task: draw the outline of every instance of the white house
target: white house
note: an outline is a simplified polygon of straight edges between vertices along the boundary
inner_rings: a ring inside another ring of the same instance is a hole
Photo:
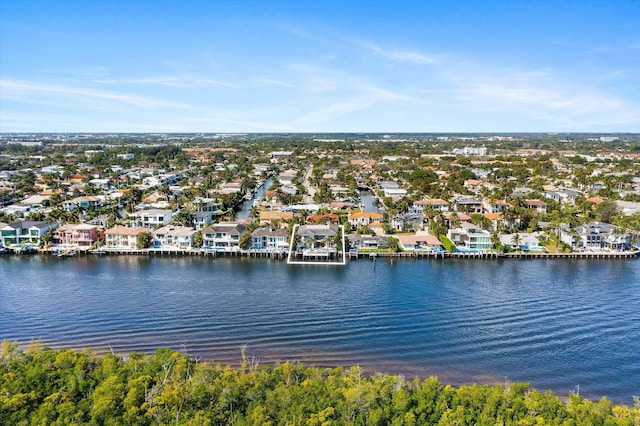
[[[251,248],[255,250],[281,251],[285,251],[288,249],[287,236],[287,231],[283,229],[276,229],[269,227],[262,227],[253,231],[252,236],[252,244]]]
[[[186,250],[194,247],[194,236],[196,232],[193,228],[181,226],[168,225],[160,228],[153,232],[153,248],[166,248]]]
[[[441,199],[425,199],[421,200],[415,201],[409,210],[410,213],[423,214],[425,209],[431,208],[433,211],[440,212],[444,212],[449,210],[449,203]]]
[[[146,210],[142,210],[129,214],[134,220],[132,221],[135,225],[140,226],[144,226],[150,228],[158,226],[166,225],[171,221],[172,217],[172,211],[163,209],[150,209]]]
[[[19,221],[5,226],[1,229],[2,243],[5,246],[24,244],[34,245],[35,246],[40,245],[41,239],[44,234],[51,229],[55,229],[56,225],[41,221]]]
[[[208,226],[203,232],[203,248],[210,250],[227,251],[239,251],[239,246],[240,238],[247,229],[247,225],[236,222],[221,222]]]
[[[446,236],[453,242],[460,251],[485,251],[493,248],[493,245],[491,241],[491,235],[489,232],[479,228],[472,224],[468,223],[461,223],[459,228],[449,229]]]

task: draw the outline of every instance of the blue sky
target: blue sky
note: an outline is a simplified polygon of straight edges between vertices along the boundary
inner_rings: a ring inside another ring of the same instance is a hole
[[[517,132],[521,131],[640,132],[640,1],[495,1],[209,1],[201,0],[115,1],[0,0],[0,132]]]

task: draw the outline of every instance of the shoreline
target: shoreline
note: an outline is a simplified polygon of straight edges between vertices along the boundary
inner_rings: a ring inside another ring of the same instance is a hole
[[[595,252],[549,253],[514,252],[510,253],[488,252],[436,252],[418,251],[396,252],[348,252],[345,257],[350,260],[369,259],[374,261],[378,258],[401,259],[423,259],[434,260],[457,259],[493,260],[506,259],[602,259],[634,259],[640,257],[640,249],[635,251]],[[193,256],[214,257],[265,258],[279,260],[286,260],[286,252],[282,251],[249,250],[235,251],[217,251],[195,250],[165,249],[106,249],[94,251],[75,248],[63,250],[59,248],[40,249],[35,252],[6,252],[2,254],[24,255],[37,254],[65,258],[69,257],[93,255],[128,255],[158,257]]]

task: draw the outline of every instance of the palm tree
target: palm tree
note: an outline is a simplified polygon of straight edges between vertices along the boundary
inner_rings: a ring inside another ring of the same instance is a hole
[[[513,247],[517,249],[518,250],[520,250],[521,238],[520,234],[516,233],[512,235],[511,240]]]

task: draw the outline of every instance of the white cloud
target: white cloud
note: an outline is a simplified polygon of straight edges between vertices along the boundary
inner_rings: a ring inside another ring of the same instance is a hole
[[[383,48],[369,41],[356,41],[355,44],[364,47],[375,55],[398,62],[407,62],[424,65],[431,65],[441,63],[444,59],[442,56],[425,54],[426,53],[404,50],[399,49],[397,50]]]
[[[154,109],[170,107],[170,108],[191,109],[191,107],[185,104],[148,97],[125,94],[109,91],[75,87],[11,80],[0,80],[0,97],[4,99],[10,99],[30,103],[38,103],[42,101],[43,97],[48,97],[51,102],[72,103],[80,106],[91,107],[91,100],[99,100],[128,105],[143,108]],[[53,100],[49,97],[53,96]]]
[[[232,84],[226,82],[194,76],[156,76],[154,77],[128,78],[118,79],[93,79],[94,83],[110,85],[157,85],[178,88],[191,88],[207,86],[232,87],[237,87]]]

